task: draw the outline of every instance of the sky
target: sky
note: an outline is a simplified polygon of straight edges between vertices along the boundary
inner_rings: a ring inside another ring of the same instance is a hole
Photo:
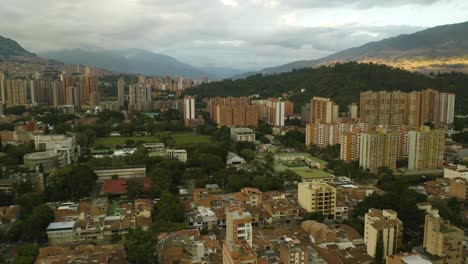
[[[14,39],[27,49],[37,53],[51,50],[81,48],[88,49],[115,49],[138,48],[168,55],[195,66],[222,67],[251,70],[280,65],[298,60],[316,59],[341,50],[401,34],[411,33],[434,26],[468,21],[468,1],[464,0],[72,0],[2,0],[0,11],[0,35]]]

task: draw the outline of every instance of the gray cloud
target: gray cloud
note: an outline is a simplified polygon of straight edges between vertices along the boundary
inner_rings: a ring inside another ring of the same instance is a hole
[[[78,1],[64,0],[3,0],[0,16],[4,22],[0,23],[0,34],[17,40],[22,45],[33,52],[61,49],[78,48],[103,48],[107,49],[140,48],[171,55],[185,62],[201,66],[218,66],[251,69],[256,69],[303,59],[315,59],[340,50],[404,33],[411,33],[426,27],[425,23],[406,25],[399,18],[390,16],[389,25],[376,25],[364,19],[368,14],[358,14],[351,19],[331,23],[314,18],[325,12],[333,14],[337,18],[328,19],[333,22],[340,19],[339,14],[374,7],[397,7],[401,5],[416,7],[434,5],[445,0],[383,1],[379,0],[228,0],[232,2],[218,0],[82,0]],[[291,21],[284,21],[284,17],[293,14]],[[295,13],[300,13],[303,17],[295,18]],[[461,7],[467,7],[461,2]]]
[[[316,0],[289,0],[284,2],[285,4],[292,7],[301,8],[322,8],[327,7],[346,6],[356,8],[361,8],[363,9],[375,7],[392,7],[406,5],[431,5],[437,2],[448,2],[451,0],[414,0],[410,1],[404,0],[330,0],[326,1]]]

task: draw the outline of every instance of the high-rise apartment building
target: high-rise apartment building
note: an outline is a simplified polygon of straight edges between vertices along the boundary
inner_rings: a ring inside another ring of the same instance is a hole
[[[315,212],[323,215],[331,219],[335,219],[336,205],[336,188],[323,181],[315,181],[311,182],[304,182],[298,183],[298,204],[308,212]]]
[[[340,150],[340,159],[347,162],[355,161],[359,160],[359,156],[360,140],[361,132],[347,132],[345,133],[344,133],[341,139]]]
[[[258,127],[258,111],[256,107],[252,104],[250,98],[246,97],[228,97],[226,98],[216,97],[210,99],[208,103],[208,111],[210,115],[214,122],[221,126],[225,126],[254,127]]]
[[[151,88],[147,85],[146,84],[138,83],[139,84],[131,85],[129,87],[129,110],[143,111],[147,111],[151,106],[152,99],[151,94]]]
[[[387,209],[381,210],[371,208],[365,215],[364,238],[364,242],[367,248],[367,252],[370,256],[375,257],[378,246],[382,246],[383,250],[383,257],[393,255],[401,244],[403,235],[403,223],[399,220],[395,211]]]
[[[434,169],[441,168],[443,164],[445,141],[445,131],[442,129],[431,129],[427,126],[423,126],[417,131],[409,131],[409,141],[408,164],[408,169],[413,170]]]
[[[259,116],[259,120],[263,121],[270,124],[274,126],[285,126],[285,119],[293,115],[293,109],[294,105],[291,101],[273,98],[269,98],[265,100],[256,100],[252,102],[256,107],[258,111]]]
[[[329,98],[319,97],[313,97],[311,100],[311,118],[310,122],[332,123],[338,118],[339,110],[339,106],[333,101]]]
[[[190,96],[186,96],[184,99],[184,119],[194,119],[196,118],[195,103],[195,98]]]
[[[341,144],[343,135],[348,132],[361,132],[369,130],[369,124],[357,122],[353,119],[342,119],[338,118],[335,123],[323,123],[311,122],[306,125],[306,146],[315,145],[321,147],[325,147],[331,145]]]
[[[244,211],[241,207],[230,207],[226,209],[226,240],[237,243],[243,240],[247,242],[251,247],[253,238],[252,227],[252,216],[248,211]]]
[[[348,106],[348,118],[357,119],[359,114],[359,108],[357,104],[355,103],[353,103]]]
[[[369,132],[361,133],[359,141],[360,148],[359,149],[359,162],[360,166],[364,169],[368,169],[372,172],[377,172],[379,167],[387,167],[392,170],[396,170],[396,162],[398,158],[397,154],[398,140],[398,135],[397,133],[385,131],[384,129],[379,129],[374,132]]]
[[[436,210],[426,214],[425,221],[423,247],[425,251],[424,253],[429,253],[432,260],[436,263],[459,264],[463,263],[463,251],[464,231],[461,229],[451,224],[440,217]]]
[[[118,104],[120,107],[124,106],[125,87],[125,82],[123,78],[120,78],[117,83],[118,97]]]
[[[360,117],[362,121],[375,125],[407,125],[413,127],[418,127],[428,122],[432,123],[437,127],[453,123],[455,100],[455,94],[445,93],[441,93],[432,89],[428,89],[420,92],[413,91],[408,93],[399,91],[381,91],[377,92],[369,91],[360,93]]]

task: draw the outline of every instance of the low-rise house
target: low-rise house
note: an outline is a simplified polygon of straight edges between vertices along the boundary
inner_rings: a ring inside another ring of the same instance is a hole
[[[88,243],[97,243],[111,240],[114,234],[122,235],[127,233],[129,229],[139,227],[145,230],[149,229],[152,223],[151,213],[152,209],[151,201],[147,199],[138,199],[133,202],[119,203],[114,203],[110,204],[106,198],[101,198],[90,201],[82,201],[78,204],[68,203],[61,204],[56,210],[56,222],[51,223],[47,229],[47,233],[50,243],[54,245],[63,244]]]
[[[228,166],[234,166],[241,165],[246,163],[245,159],[241,157],[235,153],[231,152],[228,152],[227,156],[226,163]]]
[[[98,168],[93,170],[94,172],[98,177],[97,182],[104,182],[105,180],[118,179],[134,179],[145,178],[146,176],[146,167],[144,166],[126,166],[128,167],[116,168]]]
[[[230,130],[231,140],[233,140],[235,142],[255,142],[255,134],[253,130],[249,128],[242,127],[240,128],[231,128]]]
[[[265,221],[269,224],[287,224],[297,222],[302,218],[299,215],[299,206],[294,198],[287,197],[285,193],[273,192],[264,192],[263,206],[270,218]]]
[[[126,255],[124,247],[122,244],[115,244],[111,245],[104,245],[100,246],[92,245],[81,245],[74,248],[58,246],[52,246],[40,248],[39,254],[36,260],[35,264],[52,264],[75,263],[96,263],[119,264],[126,262]]]
[[[186,162],[188,158],[187,153],[187,151],[183,149],[177,149],[179,150],[173,149],[169,149],[167,150],[166,151],[166,158],[171,159],[176,159],[180,161],[185,163]]]

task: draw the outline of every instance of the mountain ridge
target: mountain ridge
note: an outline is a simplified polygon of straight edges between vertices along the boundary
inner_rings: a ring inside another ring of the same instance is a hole
[[[290,63],[274,67],[266,68],[252,74],[275,74],[303,68],[334,64],[338,62],[343,62],[354,61],[367,63],[372,62],[424,73],[437,72],[445,72],[458,71],[468,73],[468,22],[462,22],[462,23],[443,25],[430,28],[410,34],[403,34],[377,41],[367,43],[358,47],[343,50],[319,59],[295,61]],[[235,79],[240,78],[245,78],[253,73],[248,73],[232,77]]]

